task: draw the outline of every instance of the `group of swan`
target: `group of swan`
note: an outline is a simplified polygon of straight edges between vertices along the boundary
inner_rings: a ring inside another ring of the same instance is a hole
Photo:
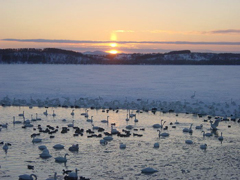
[[[40,155],[41,158],[46,158],[51,157],[47,148],[43,146],[41,148],[39,145],[39,149],[43,151]],[[23,180],[28,180],[27,177],[30,180],[33,180],[33,178],[38,178],[33,174],[29,175],[24,175],[18,176]],[[107,144],[107,141],[109,141],[113,139],[111,136],[107,136],[100,140],[100,144],[105,145]],[[67,162],[67,158],[65,157],[69,154],[67,153],[62,157],[56,157],[55,160],[57,162]],[[211,121],[211,129],[216,130],[218,125],[219,125],[220,120],[218,118],[213,124]],[[151,173],[156,172],[158,171],[151,168],[146,168],[142,170],[142,173]],[[151,127],[156,128],[163,128],[164,125],[166,121],[161,120],[161,124],[155,124]],[[162,134],[160,130],[156,130],[158,131],[158,136],[168,137],[169,133],[164,132]],[[78,177],[76,176],[78,170],[76,168],[76,171],[68,174],[68,177]],[[191,123],[190,128],[185,128],[184,127],[183,132],[192,132],[192,124]],[[114,134],[118,133],[119,131],[111,126],[111,133]],[[53,147],[56,149],[62,149],[65,147],[62,145],[58,144]],[[43,139],[33,138],[32,142],[34,143],[43,141],[41,140]],[[126,144],[120,143],[119,147],[120,149],[124,149],[126,148]],[[15,115],[13,118],[13,124],[18,124],[23,123],[20,121],[15,121]],[[68,148],[71,152],[70,148],[75,149],[71,151],[73,151],[77,148],[78,150],[78,144]],[[207,144],[201,144],[200,147],[202,149],[207,149]],[[24,112],[23,110],[23,115],[25,125],[30,124],[29,120],[25,121]],[[206,133],[203,131],[203,136],[212,136],[212,133]],[[139,122],[136,118],[136,114],[131,114],[130,118],[131,117],[135,117],[135,122]],[[194,142],[191,140],[186,140],[185,143],[187,144],[191,144]],[[101,120],[102,123],[108,123],[109,116],[107,116],[107,120]],[[133,125],[128,125],[127,124],[126,129],[133,129]],[[153,148],[159,148],[159,143],[155,143]],[[221,142],[223,139],[222,134],[221,132],[221,136],[217,137]],[[202,129],[203,125],[201,124],[200,126],[196,126],[196,129]],[[87,122],[93,122],[92,118],[94,117],[92,116],[91,115],[91,119],[87,119]],[[69,124],[68,127],[74,127],[74,119],[72,123],[73,124]],[[2,147],[8,149],[8,148],[7,144],[6,144]],[[74,111],[73,109],[71,114],[72,116],[74,115]],[[180,123],[176,120],[175,124],[179,124]],[[53,110],[53,116],[55,116],[56,115]],[[44,113],[46,115],[47,113],[47,109]],[[93,129],[97,129],[99,128],[94,128],[95,126],[93,125]],[[37,112],[36,115],[36,119],[38,119],[37,116]],[[128,119],[128,115],[127,113],[127,117],[126,121]],[[55,175],[56,177],[56,172]]]

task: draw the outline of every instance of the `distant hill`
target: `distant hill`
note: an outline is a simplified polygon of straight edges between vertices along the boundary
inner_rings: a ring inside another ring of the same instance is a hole
[[[0,49],[0,64],[21,64],[25,63],[28,64],[132,64],[171,65],[240,65],[240,54],[232,53],[206,53],[192,52],[189,50],[173,51],[166,53],[157,53],[143,54],[139,53],[129,54],[118,54],[114,55],[99,51],[82,53],[73,51],[54,48],[39,49],[29,48],[23,49]]]
[[[108,53],[101,51],[92,51],[94,52],[90,51],[85,51],[87,52],[83,52],[83,54],[94,55],[107,55]]]

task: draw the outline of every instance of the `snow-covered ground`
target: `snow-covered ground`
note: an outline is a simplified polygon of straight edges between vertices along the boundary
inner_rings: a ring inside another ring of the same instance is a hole
[[[0,98],[1,104],[26,105],[38,106],[77,105],[81,107],[101,107],[147,109],[154,107],[165,110],[173,109],[181,112],[206,113],[214,115],[225,115],[230,116],[232,113],[239,116],[240,84],[240,66],[167,66],[113,65],[0,65]]]

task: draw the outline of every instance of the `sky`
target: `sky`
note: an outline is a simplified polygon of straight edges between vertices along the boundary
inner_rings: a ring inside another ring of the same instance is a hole
[[[174,50],[183,50],[188,49],[195,52],[236,52],[240,53],[240,0],[126,0],[31,0],[0,0],[0,48],[47,48],[52,47],[72,50],[81,52],[92,51],[103,51],[113,53],[147,53],[168,52]]]

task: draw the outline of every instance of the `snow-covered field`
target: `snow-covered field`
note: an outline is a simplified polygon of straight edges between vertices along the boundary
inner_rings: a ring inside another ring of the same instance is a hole
[[[201,111],[197,113],[211,113],[214,115],[231,115],[234,110],[239,110],[238,106],[230,107],[233,104],[234,105],[240,101],[240,66],[147,66],[105,65],[0,65],[0,98],[1,104],[42,106],[73,105],[77,105],[81,107],[89,107],[91,106],[106,107],[132,108],[137,109],[157,107],[158,108],[166,108],[165,110],[172,108],[182,112],[186,112]],[[213,109],[208,107],[216,106],[217,103],[218,109]],[[195,97],[191,98],[195,93]],[[191,102],[191,106],[187,105]],[[143,101],[136,101],[140,99]]]

